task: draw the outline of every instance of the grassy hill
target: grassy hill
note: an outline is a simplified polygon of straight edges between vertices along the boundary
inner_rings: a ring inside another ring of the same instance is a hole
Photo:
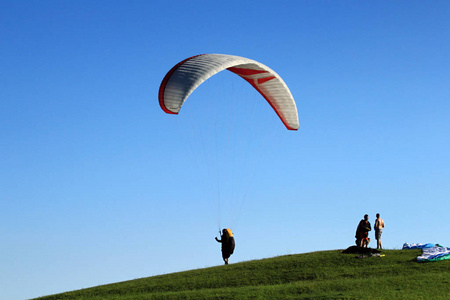
[[[145,299],[365,299],[450,299],[450,260],[431,263],[419,263],[414,260],[422,250],[382,250],[383,257],[357,258],[357,254],[342,254],[340,250],[332,250],[264,259],[157,276],[106,285],[44,297],[38,299]]]

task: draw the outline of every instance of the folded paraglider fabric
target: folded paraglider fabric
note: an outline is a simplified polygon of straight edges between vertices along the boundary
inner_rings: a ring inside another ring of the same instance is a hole
[[[414,243],[410,244],[409,243],[405,243],[402,248],[403,249],[422,249],[422,253],[421,255],[417,257],[417,261],[422,262],[438,261],[450,259],[450,248],[444,247],[438,244],[427,243],[427,244]]]
[[[404,243],[402,249],[421,249],[434,247],[436,244],[429,243],[425,244],[418,243],[414,243],[408,244],[410,243]]]
[[[437,246],[433,246],[435,247],[425,248],[423,250],[422,255],[417,257],[417,260],[422,262],[431,261],[437,261],[450,259],[450,248],[443,247]]]

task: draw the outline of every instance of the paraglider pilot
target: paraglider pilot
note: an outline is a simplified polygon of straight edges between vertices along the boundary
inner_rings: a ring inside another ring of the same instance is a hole
[[[232,233],[230,229],[223,229],[222,232],[220,241],[217,237],[215,237],[216,241],[222,244],[221,248],[223,260],[224,260],[225,264],[228,264],[228,260],[231,254],[233,254],[235,246],[235,241]]]

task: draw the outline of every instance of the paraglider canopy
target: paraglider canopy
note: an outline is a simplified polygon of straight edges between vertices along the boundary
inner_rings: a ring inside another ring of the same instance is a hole
[[[299,127],[298,115],[296,105],[292,95],[289,89],[280,76],[268,67],[256,61],[246,58],[237,56],[220,54],[202,54],[185,59],[173,67],[165,76],[160,86],[159,93],[159,103],[164,112],[171,114],[178,114],[182,106],[191,93],[202,83],[209,78],[221,71],[226,69],[240,76],[248,82],[264,97],[274,110],[288,130],[297,130]]]

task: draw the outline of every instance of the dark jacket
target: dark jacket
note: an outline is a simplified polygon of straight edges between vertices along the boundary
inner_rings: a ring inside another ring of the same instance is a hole
[[[371,225],[369,221],[365,221],[363,218],[359,223],[357,229],[355,236],[355,237],[360,239],[369,237],[368,236],[368,231],[371,231]]]

